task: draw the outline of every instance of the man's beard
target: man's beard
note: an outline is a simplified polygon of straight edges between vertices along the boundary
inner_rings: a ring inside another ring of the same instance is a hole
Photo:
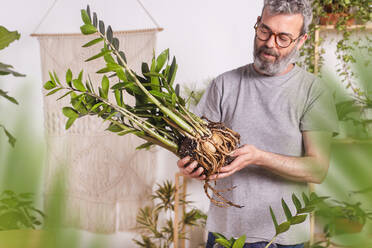
[[[257,69],[264,74],[269,76],[273,76],[277,75],[282,72],[285,71],[289,64],[292,63],[296,62],[297,56],[298,58],[298,54],[297,43],[296,45],[288,54],[283,56],[284,57],[280,57],[280,53],[271,48],[269,48],[265,45],[262,46],[258,48],[257,45],[256,37],[255,36],[254,45],[254,64]],[[263,59],[259,56],[263,53],[265,53],[271,55],[275,57],[275,61],[271,61],[264,59]]]

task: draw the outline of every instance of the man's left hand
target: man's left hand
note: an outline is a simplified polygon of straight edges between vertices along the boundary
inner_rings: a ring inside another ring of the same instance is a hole
[[[225,166],[220,169],[218,174],[212,175],[209,179],[211,180],[223,178],[227,177],[242,169],[251,164],[255,164],[259,157],[260,151],[259,149],[252,145],[247,145],[247,144],[232,152],[230,156],[235,157],[234,161],[229,164],[230,165]]]

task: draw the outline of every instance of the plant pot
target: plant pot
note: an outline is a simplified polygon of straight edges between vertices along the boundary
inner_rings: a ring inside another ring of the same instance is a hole
[[[346,13],[327,13],[326,16],[321,16],[319,21],[320,23],[320,25],[334,25],[342,18],[344,18],[348,16],[348,14]],[[355,23],[355,19],[353,18],[350,19],[346,21],[346,25],[349,26],[353,25]]]
[[[334,234],[337,235],[345,234],[358,233],[360,233],[364,226],[365,225],[359,222],[350,220],[346,218],[339,218],[335,220],[334,225]]]

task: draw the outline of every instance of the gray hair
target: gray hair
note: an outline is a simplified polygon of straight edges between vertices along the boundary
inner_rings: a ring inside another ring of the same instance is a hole
[[[271,15],[272,14],[301,14],[303,17],[303,25],[301,30],[301,34],[306,34],[309,30],[309,26],[312,21],[313,14],[312,13],[312,8],[310,3],[309,0],[264,0],[264,9],[267,7]]]

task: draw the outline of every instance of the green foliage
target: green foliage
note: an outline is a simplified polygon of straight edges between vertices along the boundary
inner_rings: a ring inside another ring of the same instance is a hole
[[[4,49],[6,47],[11,43],[16,40],[19,40],[20,36],[20,35],[17,31],[13,31],[13,32],[7,30],[5,27],[1,26],[0,27],[0,50]]]
[[[215,242],[226,248],[243,248],[246,239],[246,235],[243,235],[237,239],[233,238],[232,238],[228,240],[226,237],[219,233],[215,232],[212,234],[216,237]]]
[[[29,193],[25,193],[17,194],[10,190],[6,190],[1,193],[0,198],[0,230],[21,229],[26,229],[30,228],[35,229],[36,227],[41,225],[44,218],[44,214],[33,206],[33,202],[32,200],[33,194]]]
[[[168,217],[165,221],[161,221],[161,217],[171,216],[174,214],[175,194],[176,190],[174,185],[170,181],[166,181],[161,185],[157,184],[157,188],[151,196],[155,206],[147,206],[140,209],[137,215],[137,229],[142,233],[141,240],[132,240],[140,247],[146,247],[163,248],[171,247],[174,238],[173,227],[173,221],[171,217]],[[183,218],[178,225],[179,239],[185,239],[185,226],[205,226],[206,215],[200,210],[190,206],[191,202],[186,200],[184,201],[180,200],[180,206],[185,207],[186,211]]]
[[[365,47],[359,44],[355,46],[346,45],[348,42],[350,37],[351,31],[347,29],[347,22],[352,19],[354,19],[360,24],[364,24],[371,20],[372,15],[370,13],[369,0],[312,0],[313,14],[313,21],[310,25],[309,30],[309,37],[299,54],[303,57],[303,61],[297,64],[307,67],[306,68],[309,72],[314,73],[315,69],[314,67],[315,53],[315,31],[319,29],[319,20],[322,18],[327,16],[327,13],[346,13],[346,15],[339,18],[335,24],[335,28],[342,34],[343,38],[337,42],[337,58],[340,54],[339,61],[341,61],[339,75],[343,72],[347,72],[341,64],[344,62],[348,63],[353,61],[353,57],[351,54],[352,50],[356,50],[365,49]],[[322,48],[319,52],[319,60],[318,71],[321,72],[321,68],[324,60],[322,56],[326,51]],[[319,47],[325,39],[320,38],[320,42]],[[365,39],[369,40],[368,35]],[[367,47],[366,51],[370,52]]]
[[[177,154],[179,141],[185,136],[204,133],[209,134],[204,127],[207,123],[191,113],[185,106],[186,103],[173,86],[177,69],[176,58],[170,59],[168,48],[158,56],[154,55],[150,66],[146,63],[142,63],[142,76],[138,75],[129,68],[127,64],[125,53],[119,50],[120,44],[118,39],[114,35],[110,25],[106,29],[103,20],[98,20],[95,12],[91,16],[89,6],[86,10],[82,10],[81,14],[84,24],[80,27],[83,34],[95,34],[92,40],[82,46],[89,47],[101,43],[103,47],[100,52],[86,59],[87,62],[101,58],[106,62],[105,67],[98,70],[97,74],[103,74],[101,86],[96,91],[89,79],[84,83],[82,71],[77,78],[74,78],[70,69],[66,72],[66,83],[60,82],[55,73],[50,73],[50,80],[44,84],[44,88],[49,91],[48,96],[61,90],[69,91],[59,98],[70,96],[72,109],[76,113],[68,116],[66,128],[70,128],[76,119],[88,115],[95,115],[110,122],[109,131],[115,130],[118,135],[123,135],[131,133],[147,141],[137,149],[144,149],[154,144],[159,145]],[[124,91],[135,98],[135,106],[126,105]],[[115,99],[115,104],[109,99]]]
[[[294,194],[292,194],[292,201],[296,209],[296,214],[291,213],[287,203],[282,198],[282,205],[283,211],[286,217],[286,221],[279,224],[272,208],[269,207],[270,212],[273,222],[275,230],[275,235],[265,248],[269,247],[271,243],[275,240],[277,236],[289,230],[291,226],[302,223],[305,221],[309,213],[313,212],[319,204],[323,203],[328,197],[319,197],[316,193],[312,193],[308,196],[303,192],[302,196],[304,204],[302,204],[298,197]],[[246,234],[242,236],[237,239],[232,238],[228,239],[220,233],[212,233],[216,238],[216,242],[224,247],[229,248],[243,248],[246,238]]]
[[[0,50],[1,50],[7,47],[11,43],[20,38],[20,34],[16,31],[10,32],[12,31],[8,31],[5,27],[1,26],[0,27]],[[7,64],[1,63],[0,63],[0,75],[7,75],[11,74],[16,77],[23,77],[26,76],[11,69],[13,66]],[[8,141],[11,146],[14,147],[16,140],[10,132],[6,129],[4,125],[0,124],[0,128],[2,128],[5,134],[8,138]],[[15,104],[18,104],[17,100],[13,97],[9,96],[7,92],[0,89],[0,97],[2,97]]]

